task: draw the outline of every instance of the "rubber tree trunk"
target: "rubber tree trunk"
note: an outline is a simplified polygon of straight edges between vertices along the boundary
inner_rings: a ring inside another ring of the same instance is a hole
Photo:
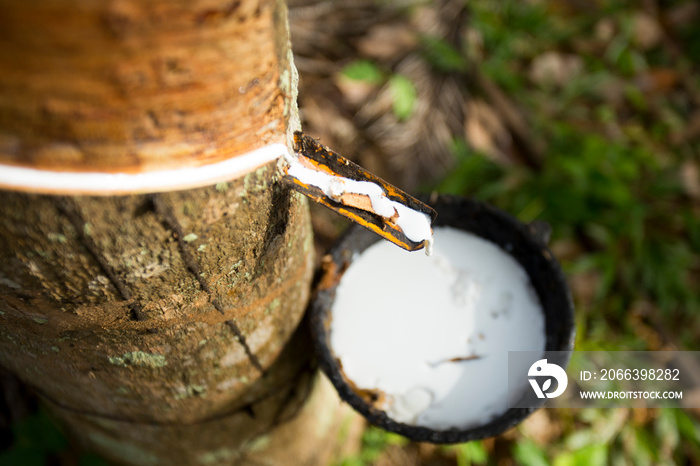
[[[189,464],[274,463],[282,459],[299,464],[324,464],[343,418],[328,388],[319,385],[310,358],[309,340],[299,323],[308,300],[312,268],[312,241],[307,202],[280,185],[274,161],[230,182],[183,191],[122,196],[62,196],[0,191],[0,363],[36,390],[65,428],[82,445],[115,462],[127,464]],[[272,142],[284,142],[296,126],[295,93],[284,4],[281,0],[191,1],[153,0],[61,0],[26,2],[0,1],[0,163],[50,170],[124,172],[201,165],[236,156]]]

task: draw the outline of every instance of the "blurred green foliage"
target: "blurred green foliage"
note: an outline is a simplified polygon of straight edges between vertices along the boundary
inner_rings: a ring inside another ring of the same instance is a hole
[[[467,70],[467,61],[463,54],[448,42],[440,38],[428,36],[424,36],[421,40],[423,48],[423,53],[426,61],[432,65],[436,70],[444,72],[463,71]]]
[[[611,142],[595,134],[583,133],[562,122],[553,125],[549,138],[550,152],[540,172],[518,167],[504,168],[468,148],[462,140],[455,141],[454,148],[459,164],[438,186],[438,191],[470,195],[499,206],[526,222],[539,219],[549,222],[553,228],[553,240],[568,239],[585,241],[591,248],[591,252],[566,265],[569,272],[596,270],[603,279],[596,295],[601,312],[612,312],[620,319],[636,299],[652,299],[665,314],[682,314],[694,319],[698,309],[698,296],[691,286],[689,274],[700,247],[692,238],[697,235],[697,225],[690,207],[681,202],[683,193],[673,166],[660,169],[658,162],[643,148]],[[609,300],[611,292],[619,299]]]
[[[399,74],[394,74],[389,80],[389,86],[391,91],[393,106],[392,104],[393,113],[399,121],[403,121],[409,118],[413,113],[416,104],[417,94],[414,84],[406,76]]]
[[[547,466],[549,463],[545,451],[535,443],[527,438],[523,438],[514,445],[512,453],[515,460],[522,466]]]
[[[74,452],[70,451],[68,443],[65,437],[56,427],[43,409],[39,410],[16,423],[12,427],[13,442],[10,448],[0,452],[0,466],[44,466],[48,464],[75,464],[79,466],[108,466],[107,462],[93,454],[85,453],[78,457]]]
[[[12,427],[12,432],[14,436],[14,442],[11,448],[0,453],[0,465],[13,465],[40,466],[46,464],[46,458],[57,452],[67,448],[67,441],[51,422],[42,410],[35,414],[27,417]]]
[[[383,83],[384,79],[384,74],[374,62],[367,60],[357,60],[346,65],[341,72],[342,75],[351,80],[365,82],[376,85]]]
[[[406,446],[409,442],[406,438],[383,430],[376,427],[370,426],[363,432],[361,448],[359,454],[342,459],[337,466],[364,466],[372,464],[380,457],[387,447],[392,445],[399,446]]]
[[[373,62],[368,60],[357,60],[350,63],[343,68],[341,72],[341,76],[354,81],[358,81],[377,86],[387,84],[392,100],[392,111],[397,120],[401,122],[407,120],[413,113],[417,99],[417,92],[414,84],[410,79],[403,75],[398,73],[392,73],[381,70],[379,66]]]
[[[655,304],[683,343],[691,346],[697,336],[694,327],[700,305],[692,274],[697,269],[700,250],[698,218],[681,185],[679,173],[683,162],[699,155],[697,146],[674,153],[668,146],[669,136],[687,116],[674,100],[656,95],[645,97],[633,81],[624,78],[650,66],[650,58],[634,47],[629,19],[630,6],[620,2],[604,2],[596,15],[567,16],[565,21],[546,9],[547,3],[507,2],[471,2],[471,25],[483,36],[484,58],[478,65],[488,77],[502,86],[529,117],[535,138],[546,142],[547,149],[541,170],[535,171],[519,167],[503,167],[469,148],[462,138],[454,141],[453,150],[458,162],[451,174],[436,187],[439,191],[469,195],[488,201],[512,213],[525,222],[540,218],[552,224],[555,240],[568,240],[584,243],[590,252],[565,265],[568,272],[596,271],[601,278],[593,310],[601,324],[616,331],[633,302],[646,299]],[[541,88],[528,82],[525,64],[543,51],[573,47],[572,42],[590,33],[591,26],[602,19],[619,21],[619,30],[606,47],[606,54],[601,58],[593,54],[581,54],[585,68],[560,89]],[[613,81],[621,83],[623,101],[615,106],[604,100],[600,88]],[[670,61],[655,54],[654,60],[667,66]],[[630,342],[614,338],[625,349],[630,349]],[[592,124],[581,125],[582,117],[589,117]],[[638,63],[634,70],[622,62]],[[610,137],[610,128],[617,130],[616,137]],[[621,58],[626,52],[635,56],[628,59]],[[633,349],[647,349],[639,342]],[[670,316],[679,319],[674,326]]]
[[[487,463],[488,459],[488,455],[481,441],[475,441],[451,446],[444,448],[448,453],[453,452],[456,459],[457,466],[461,466],[482,465]]]
[[[470,76],[474,68],[506,93],[526,118],[531,139],[541,143],[543,159],[539,169],[496,162],[497,158],[471,148],[462,135],[456,136],[451,147],[457,164],[443,180],[428,189],[478,198],[506,210],[523,221],[546,220],[553,228],[552,245],[569,245],[574,252],[561,261],[568,277],[595,276],[592,296],[577,300],[577,350],[648,350],[659,344],[640,332],[640,324],[656,331],[682,349],[695,351],[700,331],[700,214],[682,181],[683,165],[700,162],[700,144],[672,142],[690,121],[700,82],[695,68],[700,61],[700,28],[687,26],[674,32],[682,48],[670,51],[663,40],[646,48],[639,45],[634,22],[642,7],[634,2],[602,1],[582,13],[568,10],[561,2],[485,1],[469,1],[468,27],[477,32],[479,40],[462,44],[463,51],[439,37],[420,37],[424,59],[438,72]],[[700,424],[683,409],[657,409],[640,412],[625,408],[547,411],[558,430],[546,444],[529,437],[524,429],[510,439],[510,457],[515,464],[528,466],[700,464]],[[581,69],[561,83],[534,80],[530,74],[533,61],[549,51],[575,57]],[[441,452],[455,464],[496,464],[496,460],[480,441],[443,448]],[[670,70],[682,84],[665,91],[650,92],[639,83],[655,69]],[[381,442],[363,445],[376,459]],[[603,40],[596,36],[597,27],[608,29],[610,36]],[[638,303],[645,303],[643,314],[637,313]],[[363,465],[375,462],[367,456]],[[664,7],[683,4],[678,0]]]

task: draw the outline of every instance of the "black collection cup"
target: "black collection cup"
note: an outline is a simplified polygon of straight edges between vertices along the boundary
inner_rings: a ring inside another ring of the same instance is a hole
[[[514,258],[526,271],[539,298],[544,314],[546,340],[545,351],[555,351],[565,356],[557,362],[567,365],[573,348],[575,332],[574,309],[565,277],[559,265],[546,245],[547,238],[541,229],[524,224],[502,211],[481,202],[456,196],[438,195],[427,203],[439,213],[432,226],[450,226],[476,235],[494,243]],[[315,347],[320,366],[336,388],[340,396],[371,423],[388,431],[397,433],[415,441],[438,443],[457,443],[497,436],[522,421],[544,403],[544,399],[527,408],[512,408],[486,424],[471,428],[439,430],[397,422],[389,417],[383,410],[374,407],[368,400],[368,393],[357,388],[344,374],[340,363],[334,354],[330,345],[331,310],[337,286],[342,279],[342,274],[358,254],[382,239],[359,225],[353,225],[329,251],[310,309],[310,320]],[[357,342],[361,344],[361,334]]]

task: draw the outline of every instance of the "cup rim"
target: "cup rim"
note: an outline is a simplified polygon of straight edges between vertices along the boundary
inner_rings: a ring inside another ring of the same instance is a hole
[[[374,407],[362,398],[343,374],[341,361],[333,354],[330,344],[331,309],[335,296],[335,292],[344,272],[358,254],[382,239],[359,225],[352,225],[332,247],[324,259],[324,270],[318,280],[310,308],[310,322],[315,349],[320,367],[333,384],[341,397],[372,424],[415,441],[442,444],[458,443],[497,436],[520,422],[544,404],[546,400],[538,400],[537,405],[527,408],[511,408],[490,422],[476,427],[441,430],[407,424],[393,420],[384,411]],[[561,268],[538,231],[503,211],[480,201],[452,195],[436,195],[427,201],[439,214],[432,226],[452,226],[477,235],[496,244],[519,262],[534,283],[531,268],[515,255],[515,250],[538,252],[539,256],[534,258],[537,267],[543,267],[550,280],[548,290],[556,294],[555,300],[562,309],[545,309],[541,288],[535,287],[545,312],[546,334],[546,351],[559,351],[563,355],[561,362],[567,366],[573,349],[575,333],[574,309],[570,291]],[[500,226],[508,229],[495,242],[493,237],[486,237],[483,231],[475,231],[464,227],[468,225],[479,225],[485,219],[492,221],[498,231]],[[502,243],[509,233],[516,244]],[[555,327],[551,322],[551,316],[559,321]]]

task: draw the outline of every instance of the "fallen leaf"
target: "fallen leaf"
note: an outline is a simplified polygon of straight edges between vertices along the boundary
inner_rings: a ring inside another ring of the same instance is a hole
[[[678,84],[680,77],[677,70],[666,68],[653,68],[637,76],[635,80],[640,90],[646,93],[667,93],[671,90]]]
[[[561,432],[561,428],[559,424],[552,421],[545,410],[538,410],[528,417],[522,424],[522,431],[525,436],[540,446],[546,446],[555,439],[558,438]]]
[[[398,58],[405,54],[415,47],[417,43],[416,35],[407,23],[400,23],[398,24],[380,24],[373,27],[364,35],[358,40],[357,45],[360,55],[380,60],[390,61]]]
[[[594,34],[595,39],[601,42],[606,43],[610,42],[613,38],[615,34],[616,30],[615,22],[609,18],[602,19],[595,25]]]
[[[578,258],[583,254],[585,250],[577,241],[570,239],[559,239],[551,244],[550,248],[557,259],[562,262],[568,261],[572,261]]]
[[[656,18],[645,12],[637,12],[632,16],[633,32],[633,39],[636,45],[643,50],[648,50],[658,45],[661,41],[663,37],[663,32]]]
[[[481,100],[474,99],[467,104],[465,123],[465,138],[472,148],[478,151],[490,156],[495,160],[501,162],[506,162],[508,158],[505,154],[512,143],[510,133],[498,115],[491,106]]]
[[[681,181],[687,195],[695,200],[700,200],[700,170],[697,163],[692,161],[685,161],[680,168],[680,175]]]
[[[671,142],[676,146],[692,140],[700,136],[700,110],[696,110],[689,118],[684,128],[676,132],[671,135]]]
[[[700,4],[695,0],[691,0],[678,4],[670,8],[667,13],[665,18],[668,24],[668,27],[672,30],[676,30],[691,25],[695,25],[700,17]]]
[[[593,271],[588,271],[574,274],[569,280],[573,296],[582,306],[587,307],[592,303],[597,293],[601,280],[600,273]]]
[[[540,55],[533,60],[530,67],[529,74],[530,79],[535,83],[541,85],[554,84],[558,86],[562,86],[575,77],[580,74],[583,69],[583,61],[579,55],[565,54],[553,51],[549,51]]]
[[[344,76],[340,76],[334,81],[341,92],[346,102],[352,106],[359,106],[367,100],[372,93],[376,91],[377,87],[376,85],[370,82],[350,79]]]

